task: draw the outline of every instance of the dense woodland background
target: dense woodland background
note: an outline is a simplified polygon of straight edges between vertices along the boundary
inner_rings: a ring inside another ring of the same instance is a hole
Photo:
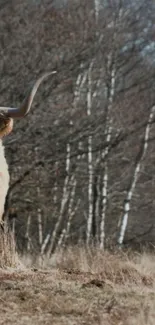
[[[42,1],[6,0],[0,2],[0,105],[20,105],[28,89],[39,76],[48,71],[58,71],[44,82],[38,92],[30,114],[24,119],[16,122],[12,134],[5,139],[6,155],[10,168],[11,182],[6,204],[5,216],[8,216],[15,232],[19,249],[34,252],[53,252],[57,247],[71,243],[85,242],[87,244],[96,243],[102,248],[120,244],[135,245],[139,243],[155,243],[155,124],[155,14],[153,1],[133,0],[102,0]]]

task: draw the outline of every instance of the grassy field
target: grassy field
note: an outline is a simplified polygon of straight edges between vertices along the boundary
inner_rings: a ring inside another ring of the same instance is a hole
[[[98,325],[155,325],[155,256],[144,253],[141,255],[137,254],[130,256],[122,253],[112,254],[95,250],[87,251],[81,248],[77,249],[69,249],[63,254],[59,253],[54,256],[50,261],[44,260],[42,268],[26,266],[20,269],[0,269],[0,324],[35,325],[43,324],[48,325],[54,324],[55,325]],[[24,257],[23,262],[30,265],[30,261]]]

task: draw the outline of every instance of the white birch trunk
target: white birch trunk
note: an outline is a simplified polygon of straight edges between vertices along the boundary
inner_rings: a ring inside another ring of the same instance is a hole
[[[93,187],[92,189],[93,181],[93,174],[92,157],[92,136],[89,136],[88,141],[88,171],[89,175],[88,192],[88,212],[87,229],[87,243],[88,245],[90,240],[92,227],[93,213]]]
[[[29,233],[30,231],[31,217],[31,215],[29,215],[27,221],[27,226],[26,230],[25,237],[27,241],[27,252],[31,251],[30,250],[30,245],[31,241]]]
[[[75,178],[73,181],[73,184],[71,192],[69,205],[68,210],[68,218],[66,230],[65,236],[65,240],[67,240],[69,236],[70,229],[73,216],[74,216],[75,212],[73,209],[73,208],[75,197],[76,188],[77,182]]]
[[[99,13],[100,7],[100,0],[94,0],[95,14],[96,22],[98,22]]]
[[[111,68],[110,79],[110,88],[109,93],[107,90],[108,99],[107,97],[108,103],[107,113],[106,128],[105,134],[106,138],[106,147],[104,151],[102,153],[102,159],[104,162],[104,174],[103,179],[102,198],[102,209],[101,213],[100,234],[100,248],[104,249],[105,228],[105,223],[107,204],[108,181],[108,166],[107,159],[108,157],[111,140],[112,134],[112,114],[111,112],[114,99],[115,92],[116,76],[116,68],[115,55],[114,51],[111,51],[108,57],[108,62],[107,64],[108,72]],[[119,12],[118,19],[115,23],[116,27],[119,25],[121,17],[122,17],[122,8],[120,8]],[[114,32],[113,41],[115,43],[117,32]]]
[[[91,134],[88,138],[88,173],[89,177],[88,186],[88,211],[87,228],[86,237],[87,241],[87,245],[90,243],[92,226],[93,214],[93,164],[92,145],[92,138]],[[88,73],[88,83],[87,102],[87,116],[89,116],[91,115],[92,105],[92,81],[91,76],[93,64],[93,60],[92,63],[90,65]]]
[[[53,231],[50,245],[48,255],[51,255],[51,253],[53,250],[55,243],[57,235],[58,230],[60,226],[63,216],[64,211],[69,197],[69,191],[68,187],[69,183],[69,178],[70,160],[70,152],[71,150],[69,142],[66,147],[66,175],[63,188],[63,193],[61,203],[60,211],[58,219],[55,225],[55,227]]]
[[[111,62],[112,58],[110,55],[108,64],[109,66],[112,64],[111,76],[110,85],[110,89],[108,101],[107,115],[106,126],[105,137],[106,135],[106,146],[103,152],[102,153],[102,159],[104,163],[104,172],[102,190],[102,207],[101,214],[100,233],[100,248],[102,249],[104,248],[105,230],[105,222],[107,206],[107,202],[108,182],[108,166],[107,159],[108,157],[111,140],[112,134],[112,119],[110,118],[112,106],[114,98],[115,90],[115,79],[116,71],[115,62]]]
[[[131,209],[131,202],[136,185],[138,178],[141,166],[141,164],[145,156],[148,145],[149,138],[151,125],[155,114],[155,107],[154,105],[151,109],[147,125],[145,131],[144,137],[144,141],[142,144],[141,152],[140,153],[137,161],[135,167],[132,179],[131,178],[131,182],[124,205],[124,211],[122,219],[118,241],[118,244],[121,246],[123,243],[125,234],[127,227],[129,214]]]
[[[66,233],[66,229],[64,228],[61,233],[57,244],[56,251],[61,247],[63,246],[63,241]]]
[[[59,239],[58,244],[57,246],[59,247],[64,245],[64,243],[68,237],[72,220],[74,213],[73,206],[75,197],[76,183],[77,183],[73,174],[71,180],[70,185],[71,189],[69,201],[68,210],[68,216],[67,225],[62,231]]]
[[[77,78],[76,83],[74,94],[74,98],[73,107],[76,108],[77,106],[77,104],[80,99],[83,89],[87,79],[87,71],[86,71],[83,73],[79,74]]]
[[[57,175],[58,163],[56,160],[55,167],[55,171],[56,179],[54,185],[54,191],[53,189],[54,193],[53,196],[53,200],[55,204],[58,202],[58,195],[57,197],[58,190]]]
[[[107,195],[108,179],[108,168],[107,161],[105,161],[104,170],[103,182],[102,193],[102,210],[101,215],[100,232],[100,248],[103,249],[104,247],[105,231],[105,219],[106,215],[107,201]]]
[[[100,240],[100,209],[101,195],[100,184],[101,180],[101,176],[99,174],[97,177],[97,182],[96,186],[97,196],[95,207],[95,212],[96,228],[96,239],[99,244]]]
[[[42,210],[38,209],[38,216],[37,214],[38,220],[38,233],[39,237],[38,235],[39,239],[39,243],[40,247],[41,247],[43,240],[43,235],[42,224],[42,220],[41,211]]]
[[[41,249],[41,255],[44,255],[45,251],[46,248],[50,240],[51,236],[51,234],[47,234],[42,244]]]

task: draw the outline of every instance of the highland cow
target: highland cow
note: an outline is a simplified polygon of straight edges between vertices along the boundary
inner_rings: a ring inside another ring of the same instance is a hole
[[[5,201],[9,186],[9,178],[10,180],[7,162],[5,156],[4,149],[2,141],[3,137],[7,136],[12,130],[13,128],[13,120],[17,118],[21,118],[25,117],[28,113],[30,109],[35,95],[39,86],[44,79],[48,76],[54,73],[55,73],[55,71],[53,72],[47,73],[37,80],[25,99],[21,106],[18,108],[0,107],[0,223],[1,225],[4,211]]]

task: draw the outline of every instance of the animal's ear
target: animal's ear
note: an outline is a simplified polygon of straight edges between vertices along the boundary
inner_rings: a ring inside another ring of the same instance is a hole
[[[13,119],[11,118],[7,118],[3,123],[2,127],[0,127],[0,139],[1,139],[5,136],[6,136],[12,131],[13,127]]]

